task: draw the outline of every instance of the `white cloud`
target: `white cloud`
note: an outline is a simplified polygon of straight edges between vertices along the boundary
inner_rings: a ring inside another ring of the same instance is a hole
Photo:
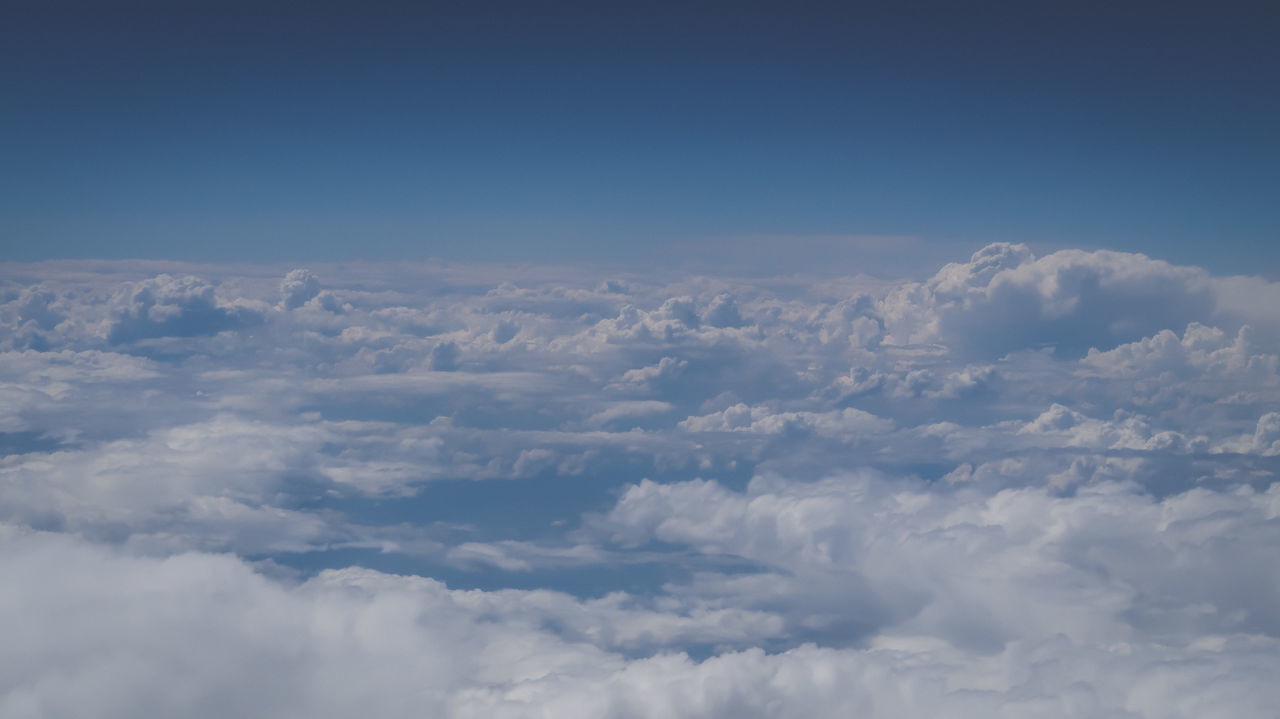
[[[756,649],[729,651],[699,662],[677,653],[630,659],[598,645],[698,627],[712,637],[774,629],[764,617],[697,610],[686,615],[630,609],[615,596],[581,604],[554,592],[457,592],[429,579],[399,577],[358,569],[327,572],[296,587],[266,580],[232,557],[187,553],[164,559],[129,557],[64,538],[9,533],[0,566],[7,580],[0,590],[6,640],[0,647],[0,715],[18,717],[224,716],[228,715],[338,717],[359,713],[388,717],[807,717],[857,714],[864,717],[1032,715],[1051,717],[1263,717],[1280,701],[1272,676],[1280,669],[1280,648],[1274,638],[1216,635],[1182,646],[1112,639],[1092,646],[1061,637],[1012,644],[994,653],[975,653],[926,637],[895,634],[858,650],[803,646],[775,655]]]
[[[1207,273],[1196,268],[1178,267],[1140,255],[1105,251],[1090,252],[1067,250],[1036,259],[1024,245],[993,244],[975,253],[968,263],[950,263],[923,285],[906,285],[890,293],[881,304],[893,339],[896,343],[944,342],[956,352],[993,357],[1021,349],[1049,346],[1065,356],[1081,356],[1092,348],[1104,349],[1171,327],[1209,319],[1215,315],[1215,291]]]
[[[281,306],[285,309],[296,309],[318,295],[321,289],[320,281],[307,269],[295,269],[287,273],[281,283],[280,288]]]
[[[595,426],[601,426],[620,419],[635,418],[668,412],[675,407],[669,403],[653,400],[641,400],[639,401],[626,401],[613,403],[601,411],[591,416],[588,420],[588,424]]]
[[[1097,481],[1065,496],[1046,484],[994,491],[960,485],[945,488],[863,475],[802,483],[758,476],[742,494],[707,480],[663,485],[647,482],[631,487],[596,527],[616,542],[641,547],[654,540],[685,545],[705,554],[742,556],[772,569],[767,581],[708,575],[688,588],[692,593],[734,598],[736,606],[782,607],[794,626],[821,626],[873,616],[876,624],[859,632],[895,631],[939,637],[977,651],[1015,642],[1064,635],[1084,644],[1144,637],[1186,641],[1199,635],[1243,632],[1274,637],[1280,633],[1280,586],[1257,575],[1280,536],[1280,485],[1259,492],[1246,487],[1220,492],[1197,488],[1156,501],[1127,483]],[[826,598],[834,607],[815,594],[824,585],[842,592]]]
[[[911,283],[855,278],[599,275],[589,268],[415,263],[269,267],[97,262],[7,266],[0,299],[0,605],[0,667],[0,716],[348,716],[865,716],[1262,717],[1274,714],[1280,616],[1273,557],[1279,543],[1280,331],[1276,285],[1114,252],[1062,251],[1037,258],[1023,245],[995,244]]]
[[[852,408],[827,412],[774,412],[762,406],[749,407],[740,403],[714,414],[692,417],[682,420],[679,426],[689,432],[749,432],[763,434],[777,434],[789,431],[812,431],[820,435],[838,438],[854,439],[862,435],[883,433],[892,429],[892,422],[877,417],[867,412]]]
[[[128,284],[115,293],[110,302],[110,317],[106,338],[109,344],[113,345],[160,337],[189,337],[214,334],[256,323],[261,315],[253,309],[224,302],[217,298],[213,286],[194,276],[174,277],[162,274],[152,279]]]

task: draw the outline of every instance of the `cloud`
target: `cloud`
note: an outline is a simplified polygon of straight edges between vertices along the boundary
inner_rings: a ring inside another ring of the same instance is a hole
[[[29,322],[41,330],[52,330],[66,317],[54,307],[57,301],[56,294],[46,287],[38,286],[25,288],[17,299],[10,303],[17,315],[19,322],[25,323]]]
[[[940,341],[965,354],[992,357],[1023,349],[1048,347],[1064,358],[1083,356],[1090,348],[1107,349],[1166,328],[1211,319],[1215,312],[1215,292],[1206,272],[1194,268],[1178,267],[1140,255],[1105,251],[1087,252],[1069,249],[1036,259],[1024,245],[997,243],[977,251],[967,263],[950,263],[923,285],[906,285],[887,296],[883,306],[896,342]]]
[[[106,337],[108,344],[115,345],[162,337],[193,337],[213,334],[255,324],[261,321],[261,314],[252,309],[223,302],[216,297],[213,286],[194,276],[173,277],[163,274],[152,279],[128,284],[115,293],[110,301],[110,317]]]
[[[429,358],[429,365],[431,369],[438,371],[455,371],[458,367],[458,363],[461,352],[456,342],[449,341],[437,344],[431,351]]]
[[[1274,714],[1280,591],[1270,568],[1279,542],[1280,326],[1271,282],[1219,277],[1134,254],[1067,250],[1037,257],[1023,245],[993,244],[954,264],[912,267],[914,281],[815,275],[601,274],[589,267],[444,263],[310,265],[310,269],[141,262],[39,264],[12,270],[0,289],[0,612],[6,643],[0,644],[0,716],[349,716],[844,716],[1268,717]]]
[[[1105,351],[1091,349],[1081,361],[1083,368],[1105,377],[1166,376],[1182,380],[1203,376],[1250,378],[1260,383],[1275,375],[1278,364],[1277,355],[1258,352],[1253,348],[1253,333],[1249,325],[1242,326],[1232,338],[1220,329],[1192,322],[1181,335],[1165,328],[1152,336]]]
[[[11,618],[0,653],[7,671],[0,678],[0,712],[6,716],[226,716],[228,712],[264,716],[342,717],[358,712],[381,716],[498,717],[806,717],[857,714],[868,717],[936,716],[985,717],[999,712],[1054,717],[1138,716],[1143,717],[1266,716],[1280,696],[1269,679],[1280,667],[1280,648],[1273,639],[1224,636],[1181,647],[1114,639],[1102,645],[1084,645],[1063,636],[1015,644],[995,653],[977,654],[926,637],[888,636],[860,650],[804,646],[776,654],[756,649],[728,651],[699,662],[677,652],[630,658],[597,645],[675,629],[673,613],[630,610],[615,597],[581,603],[553,593],[456,591],[430,579],[402,577],[355,569],[326,572],[298,586],[265,579],[239,560],[225,555],[183,554],[163,559],[131,557],[63,537],[9,534],[0,564],[6,578],[0,596]],[[693,612],[684,620],[720,636],[733,636],[735,624],[756,633],[776,628],[754,615]],[[548,620],[568,622],[555,631]]]
[[[295,309],[300,307],[320,293],[321,287],[319,280],[307,269],[294,269],[286,274],[280,285],[280,303],[286,309]]]
[[[688,365],[688,360],[683,360],[672,357],[663,357],[657,364],[629,370],[621,376],[620,383],[642,384],[672,381],[680,375]]]
[[[675,407],[669,403],[653,400],[641,400],[618,402],[613,404],[591,416],[587,423],[596,426],[601,426],[617,420],[641,417],[668,412]]]
[[[1280,412],[1270,412],[1259,417],[1253,432],[1238,438],[1232,438],[1222,443],[1217,449],[1221,451],[1256,453],[1266,456],[1273,456],[1280,455]]]
[[[740,314],[734,297],[727,293],[722,293],[714,298],[708,307],[703,320],[709,325],[714,327],[735,328],[740,327],[746,324]]]
[[[884,433],[892,429],[892,423],[864,411],[852,408],[828,412],[773,412],[762,406],[751,407],[740,403],[714,414],[687,418],[679,423],[681,428],[691,432],[749,432],[763,434],[776,434],[791,431],[812,431],[824,436],[852,438],[862,434]]]
[[[636,547],[655,541],[688,546],[701,553],[740,556],[768,567],[767,581],[755,582],[750,577],[705,575],[686,589],[695,595],[733,597],[735,605],[780,610],[794,628],[825,627],[826,641],[838,641],[839,631],[854,631],[844,642],[883,632],[923,634],[980,652],[999,648],[1012,641],[1045,640],[1061,634],[1083,644],[1142,637],[1178,642],[1205,635],[1241,633],[1280,637],[1280,586],[1256,574],[1280,535],[1276,516],[1280,486],[1259,492],[1243,487],[1224,493],[1198,488],[1157,500],[1124,482],[1095,481],[1066,496],[1050,485],[984,491],[983,487],[960,484],[945,488],[868,475],[799,482],[760,475],[741,493],[706,480],[661,485],[647,481],[630,487],[596,527],[613,541]],[[1153,568],[1179,566],[1175,574]]]

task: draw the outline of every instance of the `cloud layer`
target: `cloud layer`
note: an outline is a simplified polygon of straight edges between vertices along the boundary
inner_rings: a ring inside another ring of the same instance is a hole
[[[1269,717],[1280,700],[1271,677],[1280,669],[1280,484],[1280,319],[1277,286],[1121,253],[1064,251],[1037,258],[1023,245],[993,244],[921,281],[608,274],[584,267],[418,264],[273,268],[124,263],[5,265],[0,281],[0,617],[0,717],[258,716],[653,717],[846,716]]]

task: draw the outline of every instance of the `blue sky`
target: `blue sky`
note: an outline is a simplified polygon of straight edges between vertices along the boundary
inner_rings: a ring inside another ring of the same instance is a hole
[[[281,3],[78,6],[54,2],[18,8],[4,30],[3,192],[0,235],[4,258],[129,257],[217,260],[480,258],[668,261],[685,246],[744,237],[908,236],[968,252],[990,241],[1024,241],[1044,250],[1064,246],[1112,247],[1233,272],[1276,273],[1275,199],[1280,189],[1275,15],[1262,5],[1148,9],[1106,3],[993,5],[979,10],[937,4],[661,4],[631,8],[545,3],[375,3],[358,9],[324,2],[300,11]]]

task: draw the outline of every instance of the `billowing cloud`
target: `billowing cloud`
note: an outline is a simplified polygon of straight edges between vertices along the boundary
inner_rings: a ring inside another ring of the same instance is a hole
[[[295,269],[286,274],[280,285],[280,303],[286,309],[296,309],[318,295],[321,289],[320,282],[308,269]]]
[[[955,350],[991,357],[1022,349],[1048,347],[1062,356],[1079,357],[1092,348],[1107,348],[1122,342],[1133,341],[1163,329],[1212,318],[1215,311],[1214,291],[1207,273],[1194,268],[1178,267],[1140,255],[1114,252],[1061,251],[1038,259],[1023,245],[993,244],[975,253],[969,262],[949,264],[921,286],[904,286],[887,297],[884,305],[895,339],[900,342],[942,341]]]
[[[161,337],[191,337],[214,334],[256,323],[261,317],[252,309],[225,303],[217,298],[213,286],[194,276],[173,277],[161,274],[152,279],[134,283],[121,288],[110,300],[110,319],[107,329],[107,343],[114,345]]]
[[[363,712],[385,717],[693,717],[930,716],[985,717],[1007,713],[1054,717],[1263,717],[1280,698],[1272,678],[1280,668],[1280,646],[1271,638],[1217,634],[1180,647],[1116,637],[1084,644],[1064,635],[1012,643],[993,652],[972,652],[926,636],[884,636],[862,648],[834,649],[805,644],[776,654],[757,649],[731,650],[700,661],[678,652],[634,657],[605,648],[620,638],[672,632],[712,637],[771,633],[778,626],[752,613],[629,610],[615,598],[582,602],[546,592],[456,592],[431,579],[403,577],[356,569],[325,572],[299,585],[267,579],[231,556],[187,553],[163,559],[128,557],[68,538],[9,535],[0,562],[7,580],[0,592],[10,622],[0,652],[6,668],[0,684],[0,715],[113,718],[174,714],[198,719],[237,713],[271,716],[341,717]]]
[[[628,717],[1271,717],[1280,700],[1271,677],[1280,669],[1280,483],[1280,320],[1277,285],[1257,278],[1225,278],[1133,254],[1068,250],[1039,256],[1019,244],[996,244],[909,281],[852,278],[601,275],[590,268],[412,263],[287,267],[58,262],[15,269],[0,285],[0,681],[0,716],[253,716]]]

